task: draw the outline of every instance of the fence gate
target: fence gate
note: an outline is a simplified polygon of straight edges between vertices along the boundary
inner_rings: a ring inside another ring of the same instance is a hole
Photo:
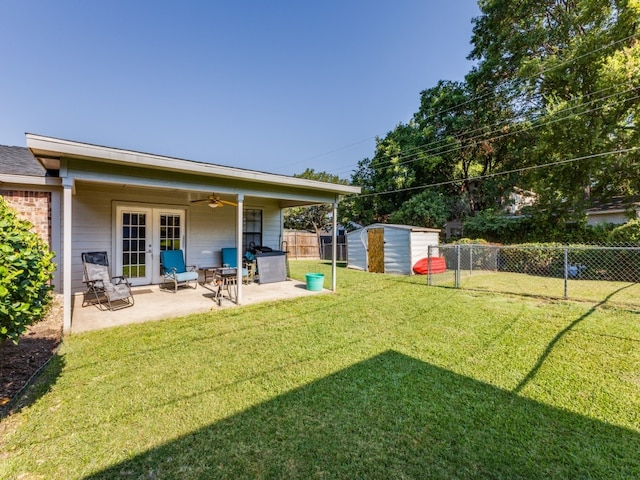
[[[384,273],[384,228],[372,228],[368,230],[368,271],[374,273]]]

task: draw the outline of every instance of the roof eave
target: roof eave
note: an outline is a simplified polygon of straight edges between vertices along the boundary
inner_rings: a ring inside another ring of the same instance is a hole
[[[64,157],[92,160],[108,163],[137,166],[170,171],[194,173],[209,176],[220,177],[245,181],[253,181],[272,185],[327,191],[340,195],[357,194],[361,191],[360,187],[299,178],[194,161],[90,144],[27,133],[26,136],[27,146],[45,167],[51,169],[55,165],[55,160]]]

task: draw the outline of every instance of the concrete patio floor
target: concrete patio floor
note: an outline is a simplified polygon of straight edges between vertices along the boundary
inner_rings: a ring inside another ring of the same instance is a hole
[[[83,295],[77,295],[73,297],[71,334],[129,324],[178,317],[195,313],[200,313],[238,306],[226,296],[226,290],[220,306],[215,298],[214,287],[210,284],[198,284],[197,288],[183,287],[175,293],[171,290],[160,289],[158,285],[133,287],[134,306],[115,311],[101,310],[95,305],[83,306]],[[288,299],[304,296],[330,292],[329,290],[317,291],[307,290],[305,283],[295,280],[288,280],[283,282],[265,284],[251,283],[242,287],[243,297],[242,306],[269,301]]]

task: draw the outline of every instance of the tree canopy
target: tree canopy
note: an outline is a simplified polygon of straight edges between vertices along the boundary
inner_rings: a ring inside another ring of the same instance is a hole
[[[481,15],[473,20],[472,49],[468,58],[477,62],[461,83],[442,80],[421,92],[418,109],[409,122],[400,124],[377,141],[374,156],[360,161],[350,181],[363,188],[363,196],[347,201],[341,215],[360,224],[402,218],[439,227],[450,219],[467,220],[486,210],[499,215],[515,187],[535,192],[537,200],[530,212],[543,232],[546,225],[564,225],[568,221],[580,221],[591,200],[639,193],[640,132],[637,124],[640,111],[640,43],[638,37],[640,0],[523,0],[515,3],[505,0],[479,0]],[[428,198],[432,208],[437,197],[444,198],[445,213],[422,218],[409,213]]]
[[[284,227],[288,229],[313,231],[318,235],[332,225],[332,206],[325,204],[317,205],[301,207],[294,207],[286,209],[284,215]],[[348,181],[337,176],[326,172],[317,172],[313,169],[307,168],[304,172],[294,175],[294,177],[333,183],[344,184],[348,184]]]

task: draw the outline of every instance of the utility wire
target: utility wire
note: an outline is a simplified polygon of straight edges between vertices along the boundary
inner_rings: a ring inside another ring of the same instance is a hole
[[[527,171],[580,161],[616,154],[624,153],[639,150],[640,147],[633,147],[622,149],[594,154],[542,164],[514,169],[506,171],[498,172],[462,179],[446,181],[423,185],[381,192],[375,192],[364,194],[352,195],[348,198],[364,198],[373,196],[391,194],[448,185],[456,184],[465,181],[469,181],[478,180]]]
[[[592,54],[598,52],[629,40],[638,37],[640,33],[635,33],[633,34],[605,45],[586,52],[577,57],[572,58],[523,78],[523,80],[531,80],[570,63],[575,62]],[[488,96],[491,92],[484,93],[486,94],[477,95],[458,104],[443,110],[440,110],[426,119],[433,118],[438,115],[440,115],[459,108],[470,103],[477,101]],[[358,144],[363,143],[372,139],[377,138],[377,136],[373,136],[350,144],[315,156],[308,159],[306,161],[328,155],[345,149]],[[348,171],[338,172],[341,173],[345,173]]]
[[[616,96],[637,90],[633,87],[607,96],[597,98],[585,103],[578,104],[555,112],[556,114],[560,113],[569,113],[565,116],[553,118],[540,122],[535,122],[524,128],[520,129],[515,129],[505,133],[500,133],[504,126],[516,126],[521,125],[526,122],[499,122],[489,127],[490,128],[495,127],[495,129],[469,138],[460,139],[460,144],[447,150],[442,151],[441,149],[450,145],[451,139],[441,139],[425,145],[413,147],[409,149],[403,150],[396,154],[391,154],[383,155],[382,158],[389,157],[393,157],[392,159],[377,163],[375,168],[383,168],[389,166],[400,166],[412,163],[421,158],[411,158],[421,154],[427,155],[431,153],[441,155],[463,149],[479,140],[486,141],[491,141],[525,132],[530,130],[562,121],[578,114],[583,114],[592,113],[602,109],[640,98],[640,94],[630,97],[626,97],[615,102],[609,103],[588,110],[580,111],[576,113],[570,113],[574,110],[591,104],[609,99]],[[469,133],[477,132],[485,127],[481,127],[470,131]],[[404,162],[398,163],[398,160],[411,159]],[[496,133],[500,134],[485,138],[487,136]],[[605,91],[615,87],[610,87],[601,91]],[[448,145],[444,142],[450,142]]]

